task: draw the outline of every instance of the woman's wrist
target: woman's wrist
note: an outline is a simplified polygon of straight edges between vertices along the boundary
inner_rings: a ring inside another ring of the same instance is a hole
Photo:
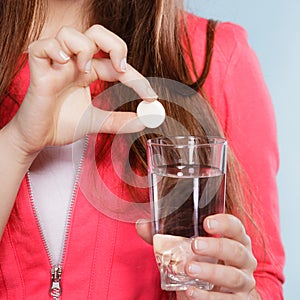
[[[4,231],[7,222],[11,212],[13,206],[21,183],[26,173],[35,157],[36,157],[37,153],[26,153],[18,144],[15,140],[16,136],[13,136],[13,127],[7,126],[0,130],[0,183],[1,181],[0,190],[0,240]]]
[[[26,141],[22,141],[21,134],[18,133],[18,131],[12,121],[0,130],[0,134],[1,156],[9,159],[11,156],[14,160],[19,166],[27,169],[31,164],[36,157],[40,151],[28,151],[26,148]]]

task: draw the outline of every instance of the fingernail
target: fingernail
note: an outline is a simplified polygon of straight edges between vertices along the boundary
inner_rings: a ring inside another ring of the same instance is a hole
[[[126,58],[122,59],[122,60],[120,64],[120,68],[122,72],[126,72],[127,70],[127,59]]]
[[[155,91],[150,87],[148,87],[147,90],[147,95],[149,98],[158,99],[159,98]]]
[[[218,222],[214,219],[208,219],[207,221],[207,225],[208,229],[216,229],[218,226]]]
[[[144,219],[140,219],[138,220],[137,220],[135,225],[136,227],[142,224],[148,223],[146,222],[148,221]]]
[[[136,222],[136,224],[142,224],[147,223],[147,220],[143,219],[138,219]]]
[[[200,240],[195,240],[195,249],[201,251],[203,251],[207,249],[208,247],[208,243],[206,241]]]
[[[190,264],[189,267],[189,272],[193,274],[197,274],[201,273],[202,269],[198,264]]]
[[[85,68],[85,73],[90,73],[91,72],[92,64],[92,60],[89,60],[86,65]]]
[[[61,57],[62,58],[66,61],[67,61],[71,58],[63,51],[61,50],[60,49],[59,54]]]

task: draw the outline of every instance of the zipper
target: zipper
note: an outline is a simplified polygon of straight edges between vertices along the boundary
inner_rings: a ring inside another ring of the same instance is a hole
[[[51,268],[51,284],[49,292],[53,299],[58,300],[62,293],[61,283],[62,267],[60,266],[55,266]]]
[[[33,209],[35,219],[38,226],[43,243],[47,254],[50,265],[50,276],[51,274],[49,293],[53,300],[59,300],[62,294],[61,280],[63,271],[63,264],[64,264],[67,241],[69,237],[70,228],[72,215],[77,193],[79,185],[79,181],[82,169],[83,163],[87,151],[89,140],[86,136],[84,143],[83,149],[76,173],[73,187],[68,209],[65,226],[64,233],[63,242],[61,246],[59,263],[57,264],[54,263],[53,256],[49,247],[45,234],[41,225],[39,213],[35,203],[30,173],[29,169],[26,176],[29,193],[30,202]]]

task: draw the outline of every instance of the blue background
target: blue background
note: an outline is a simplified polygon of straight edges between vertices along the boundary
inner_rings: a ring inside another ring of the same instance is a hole
[[[299,80],[300,60],[300,20],[299,16],[300,10],[300,0],[287,0],[283,1],[275,0],[254,0],[250,1],[232,0],[188,0],[186,4],[187,9],[199,15],[225,21],[230,21],[240,24],[248,31],[249,41],[259,58],[266,81],[273,99],[277,120],[281,164],[278,176],[278,183],[280,199],[281,225],[281,231],[287,257],[285,269],[286,282],[284,286],[285,299],[292,300],[299,300],[298,291],[300,284],[300,260],[298,259],[300,246],[300,236],[298,232],[300,228],[300,181],[298,177],[300,169],[300,137],[299,133],[300,125],[300,101],[299,92],[300,84]]]

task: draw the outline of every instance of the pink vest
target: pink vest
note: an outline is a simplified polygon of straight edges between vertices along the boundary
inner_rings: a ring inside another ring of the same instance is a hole
[[[253,250],[258,262],[255,278],[257,282],[257,288],[263,299],[283,300],[282,292],[284,256],[279,229],[278,196],[276,185],[276,177],[279,162],[274,112],[268,91],[265,85],[257,58],[248,44],[245,31],[238,26],[225,22],[217,27],[211,69],[204,87],[232,149],[242,165],[256,191],[257,197],[249,200],[250,206],[254,208],[252,215],[266,239],[265,252],[257,236],[257,231],[250,223],[246,224],[247,233],[252,237]],[[86,198],[86,192],[81,188],[86,186],[80,184],[75,193],[72,212],[70,216],[63,258],[61,279],[62,299],[95,299],[132,300],[137,299],[146,300],[167,299],[167,295],[160,290],[158,272],[151,246],[147,244],[137,235],[134,224],[121,221],[95,209]],[[0,299],[18,300],[23,299],[38,300],[50,298],[49,291],[51,284],[51,266],[48,254],[38,226],[28,187],[28,183],[25,178],[19,191],[12,213],[0,245]],[[199,74],[202,70],[205,48],[206,20],[188,15],[188,27],[193,53]],[[22,102],[29,82],[28,65],[16,78],[10,91],[14,98]],[[0,121],[7,122],[15,112],[17,108],[12,100],[8,96],[0,107]],[[117,178],[112,172],[112,167],[108,160],[104,181],[113,187],[115,196],[123,192]],[[98,191],[104,200],[114,204],[113,208],[118,209],[118,202],[111,202],[114,197],[105,190]],[[58,288],[58,283],[54,281],[54,288]],[[128,195],[124,198],[133,201]]]
[[[88,202],[78,183],[73,200],[72,211],[69,217],[67,233],[65,240],[65,246],[61,265],[63,270],[59,279],[60,274],[51,274],[51,254],[48,250],[39,226],[30,191],[30,184],[27,177],[22,184],[13,211],[2,240],[0,255],[0,299],[56,299],[55,297],[51,298],[49,292],[51,285],[53,296],[58,292],[57,288],[62,289],[62,295],[59,299],[145,299],[166,299],[159,287],[159,275],[154,256],[152,246],[143,241],[136,233],[135,225],[112,218],[98,211]]]

